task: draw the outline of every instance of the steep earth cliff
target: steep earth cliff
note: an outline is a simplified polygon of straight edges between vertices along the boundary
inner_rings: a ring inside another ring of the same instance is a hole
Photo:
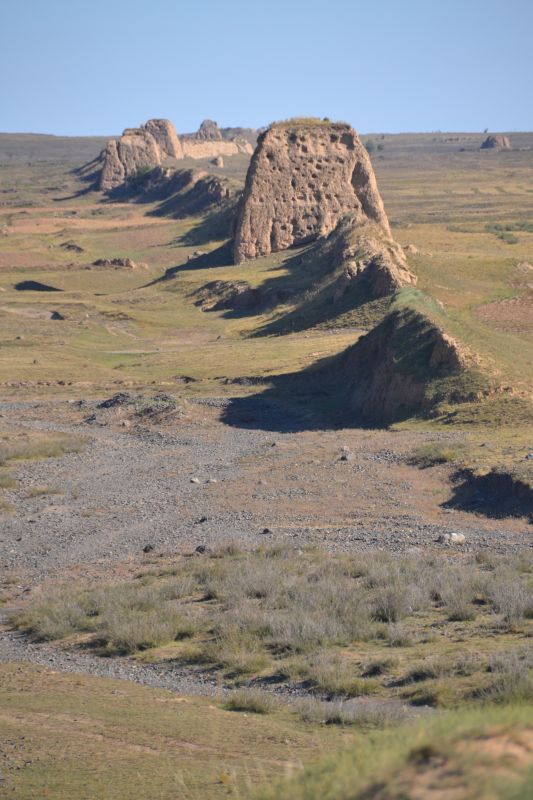
[[[305,120],[275,124],[260,136],[248,171],[243,198],[237,222],[234,249],[235,264],[329,234],[344,216],[350,214],[357,222],[374,221],[387,234],[391,233],[369,156],[355,131],[347,124]]]

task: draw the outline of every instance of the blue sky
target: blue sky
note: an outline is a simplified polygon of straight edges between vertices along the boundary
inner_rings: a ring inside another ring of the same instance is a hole
[[[276,119],[302,115],[326,116],[351,122],[360,132],[459,130],[533,130],[533,0],[263,0],[33,0],[0,0],[0,131],[24,131],[82,135],[116,134],[151,117],[169,117],[180,131],[195,130],[202,119],[209,116],[222,125],[263,126]]]

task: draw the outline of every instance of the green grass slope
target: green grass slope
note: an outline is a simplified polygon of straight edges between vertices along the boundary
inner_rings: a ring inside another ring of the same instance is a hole
[[[533,794],[533,718],[530,708],[508,707],[446,713],[438,718],[415,725],[404,726],[395,731],[362,737],[344,753],[325,760],[318,766],[307,770],[295,780],[259,794],[261,800],[344,800],[447,800],[525,800]]]

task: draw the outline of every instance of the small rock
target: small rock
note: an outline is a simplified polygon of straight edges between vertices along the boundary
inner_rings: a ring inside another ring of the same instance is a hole
[[[267,535],[272,533],[271,529],[270,529],[267,527],[266,527],[260,532],[264,535]]]
[[[202,516],[195,521],[195,524],[202,524],[206,522],[208,518],[204,515],[205,516]]]
[[[196,547],[195,552],[199,554],[203,554],[206,553],[207,549],[206,545],[202,544]]]
[[[529,452],[525,457],[525,460],[533,460],[533,452]]]
[[[194,484],[200,484],[200,479],[196,477],[194,477],[190,479],[190,482]]]
[[[460,533],[454,533],[450,534],[447,533],[439,535],[437,542],[442,544],[461,545],[465,544],[466,538],[464,534]]]
[[[142,548],[144,553],[148,553],[154,550],[154,546],[152,544],[148,543]]]

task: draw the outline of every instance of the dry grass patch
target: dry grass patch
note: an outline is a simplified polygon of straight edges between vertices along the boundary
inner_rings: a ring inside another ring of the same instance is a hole
[[[67,584],[40,589],[10,615],[13,625],[39,639],[56,640],[84,632],[94,647],[107,654],[144,654],[145,661],[169,658],[195,669],[215,668],[227,683],[245,684],[256,678],[298,683],[311,693],[330,698],[407,696],[414,702],[451,705],[487,683],[486,665],[493,655],[517,644],[531,633],[532,566],[525,555],[521,559],[499,557],[479,563],[474,556],[424,555],[395,556],[379,552],[339,557],[311,549],[302,551],[279,547],[242,551],[233,546],[208,556],[181,557],[169,565],[117,584]],[[176,643],[185,638],[188,643],[178,647]],[[458,657],[456,642],[463,643]]]
[[[86,437],[71,434],[54,432],[47,434],[32,432],[24,432],[16,434],[8,433],[0,434],[0,466],[4,466],[9,462],[28,460],[37,460],[49,458],[58,458],[68,453],[80,452],[88,441]]]

